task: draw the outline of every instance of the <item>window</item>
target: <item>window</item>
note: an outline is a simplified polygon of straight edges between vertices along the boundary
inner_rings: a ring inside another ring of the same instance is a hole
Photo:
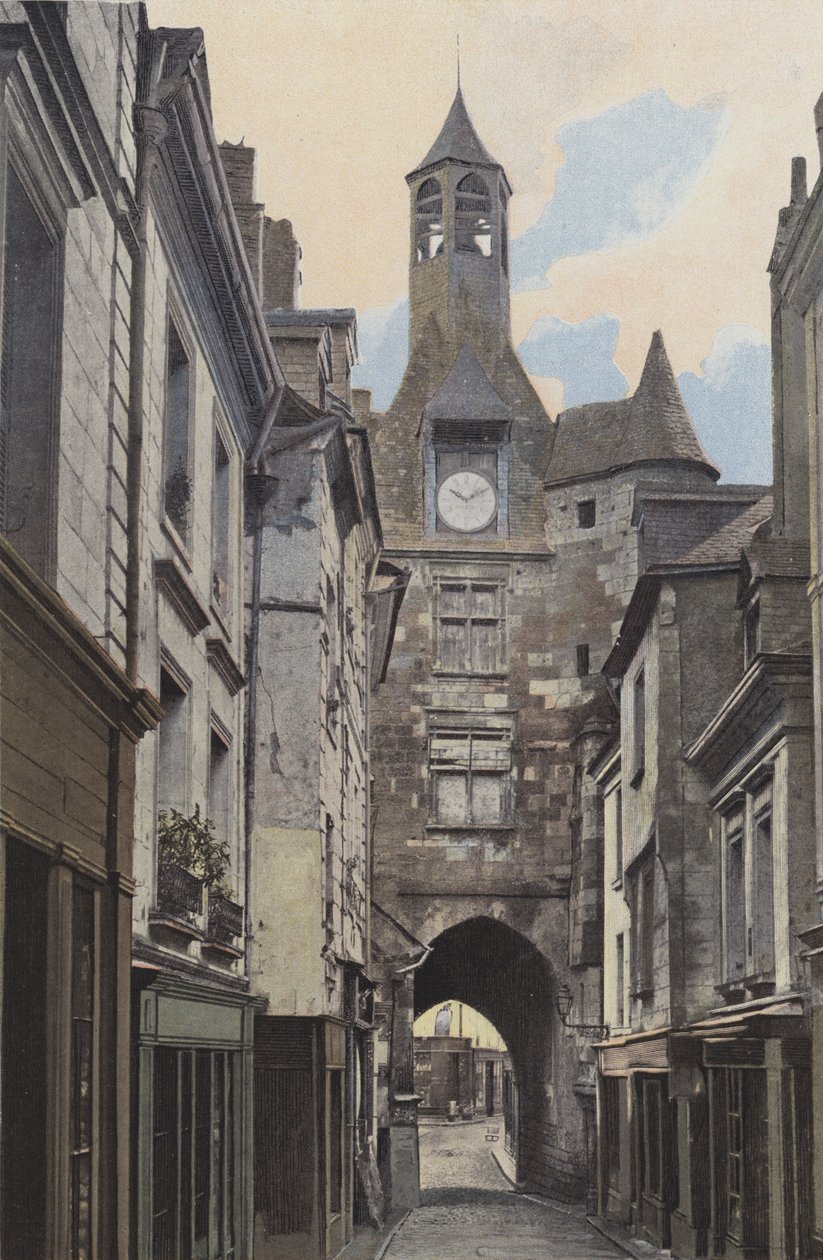
[[[744,619],[745,660],[744,664],[747,668],[752,663],[761,650],[761,626],[760,603],[758,598],[746,611]]]
[[[727,1087],[727,1114],[726,1121],[728,1208],[728,1233],[739,1240],[741,1236],[743,1217],[743,1073],[741,1068],[726,1069]]]
[[[187,539],[190,522],[192,491],[189,442],[191,390],[191,366],[189,357],[174,323],[169,319],[167,351],[165,432],[165,490],[164,503],[166,515],[183,540]]]
[[[622,882],[623,874],[623,847],[622,788],[618,787],[615,791],[614,796],[615,855],[615,867],[614,878],[616,882]]]
[[[477,581],[453,581],[445,579],[438,582],[437,593],[437,665],[441,670],[457,673],[499,673],[504,667],[504,639],[503,604],[504,594],[502,584]]]
[[[770,991],[774,981],[775,955],[772,795],[772,780],[768,779],[746,794],[745,800],[724,816],[721,822],[722,892],[722,982],[732,989],[749,988],[755,997]]]
[[[161,1047],[154,1052],[153,1195],[153,1257],[157,1260],[175,1256],[225,1257],[234,1256],[235,1080],[239,1071],[239,1054],[178,1047]]]
[[[490,825],[506,823],[511,816],[511,730],[490,729],[486,730],[438,730],[430,735],[429,760],[432,800],[432,821],[438,825]]]
[[[491,200],[488,188],[483,179],[475,173],[470,173],[457,184],[455,203],[455,243],[458,250],[466,252],[478,253],[488,257],[491,253]]]
[[[160,702],[164,710],[158,733],[158,776],[157,799],[158,811],[174,808],[184,812],[187,804],[188,737],[189,715],[188,695],[181,677],[172,673],[170,669],[161,668]]]
[[[605,1142],[607,1178],[610,1189],[619,1190],[620,1158],[620,1082],[618,1077],[602,1077],[603,1118]]]
[[[60,338],[57,299],[58,270],[56,246],[14,170],[7,166],[3,283],[2,350],[0,357],[0,528],[36,571],[47,576],[50,560],[50,534],[53,482],[51,459],[54,414],[56,362]]]
[[[596,522],[596,501],[594,499],[577,502],[577,517],[578,527],[586,529],[593,528]]]
[[[662,1126],[665,1112],[660,1081],[654,1078],[646,1077],[640,1079],[644,1097],[644,1136],[645,1140],[644,1179],[644,1189],[647,1194],[657,1198],[661,1197],[662,1183],[662,1161],[663,1141]]]
[[[212,727],[210,734],[209,782],[208,786],[208,815],[215,825],[215,838],[221,841],[229,842],[230,794],[230,747],[221,732]]]
[[[723,919],[724,957],[724,979],[729,982],[742,979],[745,973],[746,960],[744,846],[744,811],[740,809],[724,819],[722,824],[724,856]]]
[[[441,185],[436,179],[430,178],[423,182],[418,191],[416,201],[416,256],[418,262],[426,261],[443,253],[444,245],[443,205]]]
[[[215,603],[225,609],[228,605],[229,587],[230,486],[231,469],[229,457],[220,435],[216,432],[215,437],[214,470],[213,543],[213,566],[212,595]]]
[[[73,896],[72,919],[71,1075],[69,1101],[70,1134],[69,1159],[69,1235],[71,1260],[88,1260],[92,1253],[92,1220],[96,1205],[92,1202],[92,1143],[94,971],[94,894],[88,889],[75,885]]]
[[[752,855],[753,859],[752,892],[753,921],[749,928],[748,936],[750,972],[765,979],[774,975],[774,921],[771,782],[752,797]]]
[[[3,1257],[46,1257],[47,1201],[50,1193],[47,1148],[54,1124],[47,1110],[49,1063],[46,1030],[54,1016],[49,970],[49,859],[33,848],[9,836],[5,846],[3,950],[2,1065],[1,1125],[3,1208],[0,1224],[0,1244]]]
[[[625,1020],[625,976],[624,933],[619,933],[616,938],[615,965],[616,1022],[618,1027],[623,1027]]]
[[[584,677],[588,675],[590,663],[589,656],[589,645],[586,643],[576,645],[576,660],[577,676]]]
[[[338,1214],[342,1212],[343,1189],[343,1136],[344,1132],[343,1115],[343,1071],[335,1069],[327,1072],[329,1085],[328,1094],[329,1115],[328,1132],[329,1147],[328,1160],[328,1181],[329,1209],[332,1214]]]
[[[501,245],[501,263],[504,274],[508,275],[509,266],[508,259],[508,237],[507,214],[507,196],[503,185],[500,184],[499,189]]]
[[[633,699],[632,727],[633,735],[633,771],[632,784],[637,785],[642,777],[645,766],[646,720],[645,670],[641,667],[634,680],[632,695]]]
[[[654,857],[653,852],[638,865],[630,877],[631,935],[632,949],[632,991],[635,996],[642,997],[648,995],[653,987],[654,913]]]

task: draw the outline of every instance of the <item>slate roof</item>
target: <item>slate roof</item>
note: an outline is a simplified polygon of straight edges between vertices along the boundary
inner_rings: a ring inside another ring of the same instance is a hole
[[[556,440],[547,472],[547,484],[586,478],[633,465],[658,462],[683,461],[700,464],[715,480],[720,474],[702,447],[682,398],[667,355],[660,330],[654,333],[638,387],[631,398],[607,403],[595,403],[569,409],[558,416]]]
[[[547,483],[557,483],[578,478],[583,479],[601,474],[614,466],[616,454],[620,447],[627,422],[631,399],[625,399],[613,402],[586,404],[566,410],[557,417],[555,441],[547,473]]]
[[[642,537],[643,567],[646,572],[690,568],[739,566],[742,551],[751,543],[754,532],[770,517],[773,507],[771,491],[766,487],[747,487],[748,494],[724,493],[722,487],[705,494],[651,495],[642,501]]]
[[[807,579],[811,571],[811,557],[809,541],[800,541],[790,538],[774,536],[764,530],[752,536],[744,550],[751,580],[768,576],[781,577],[793,577]]]
[[[441,385],[423,409],[423,420],[476,420],[507,421],[511,420],[511,413],[494,387],[471,346],[465,344]]]
[[[406,178],[412,178],[427,168],[448,160],[459,161],[470,165],[502,168],[500,163],[492,157],[479,138],[465,105],[459,85],[454,100],[439,135],[424,159]]]

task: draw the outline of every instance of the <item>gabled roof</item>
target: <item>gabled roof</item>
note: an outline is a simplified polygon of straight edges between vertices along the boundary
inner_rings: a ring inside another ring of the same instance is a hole
[[[624,463],[633,463],[666,460],[684,460],[702,463],[719,477],[719,472],[702,447],[682,398],[667,355],[660,330],[654,332],[639,384],[634,394],[621,453]]]
[[[546,485],[591,478],[634,465],[672,461],[698,463],[715,481],[721,474],[702,447],[682,398],[668,358],[660,330],[653,335],[639,384],[632,398],[609,402],[588,404],[568,409],[558,416],[555,442],[546,475]]]
[[[439,135],[424,159],[406,178],[411,179],[425,169],[450,160],[474,166],[496,167],[502,170],[501,164],[492,157],[479,138],[465,105],[459,85],[454,100]]]
[[[471,346],[465,344],[443,382],[423,409],[423,420],[482,420],[508,422],[511,418],[510,411],[494,387]]]

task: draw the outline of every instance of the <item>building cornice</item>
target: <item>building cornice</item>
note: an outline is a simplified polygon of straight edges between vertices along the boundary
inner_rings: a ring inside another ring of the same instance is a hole
[[[32,570],[6,538],[0,536],[0,619],[30,648],[40,654],[51,670],[55,671],[94,708],[108,725],[115,725],[135,743],[145,732],[156,728],[163,714],[159,701],[146,689],[135,685],[57,593]]]
[[[767,700],[769,691],[798,685],[807,690],[811,687],[812,662],[810,654],[768,653],[759,655],[743,676],[704,730],[684,751],[684,760],[693,764],[701,764],[715,751],[719,743],[734,731],[738,742],[744,742],[749,725],[755,728],[763,724],[763,716],[757,714],[757,707]],[[774,707],[778,706],[783,697],[775,693]],[[775,739],[781,731],[775,726]]]

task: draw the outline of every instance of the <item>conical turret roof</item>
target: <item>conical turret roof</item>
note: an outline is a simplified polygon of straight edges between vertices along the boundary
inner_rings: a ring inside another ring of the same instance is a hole
[[[470,345],[465,344],[443,382],[424,408],[422,417],[426,420],[469,420],[505,422],[511,419],[510,411],[497,392]]]
[[[448,160],[462,162],[470,165],[502,168],[500,163],[492,157],[480,139],[467,110],[459,85],[454,100],[439,135],[424,159],[406,178],[412,178],[427,168]]]
[[[701,463],[719,476],[719,471],[702,447],[676,382],[659,329],[653,335],[640,381],[632,399],[620,454],[622,463],[627,464],[650,461],[681,460]]]

